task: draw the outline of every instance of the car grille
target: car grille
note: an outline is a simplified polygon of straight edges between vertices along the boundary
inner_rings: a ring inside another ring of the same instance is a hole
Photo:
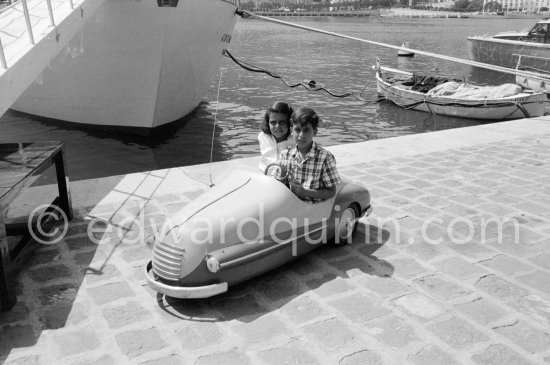
[[[160,241],[156,241],[153,248],[153,258],[152,262],[153,266],[153,270],[156,275],[168,280],[178,280],[184,257],[185,249]]]

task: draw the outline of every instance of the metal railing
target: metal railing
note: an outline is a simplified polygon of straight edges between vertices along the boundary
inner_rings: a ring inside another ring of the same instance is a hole
[[[3,47],[3,45],[0,37],[0,66],[5,69],[7,69],[7,63],[4,52]]]
[[[33,26],[31,20],[31,14],[29,10],[28,0],[18,0],[5,7],[0,10],[0,16],[7,14],[8,12],[19,13],[22,11],[26,26],[26,32],[28,36],[30,45],[35,45],[35,40],[33,30]],[[0,65],[3,69],[7,69],[8,65],[6,60],[5,49],[2,39],[2,35],[0,35]],[[54,15],[54,11],[51,0],[45,0],[47,6],[49,19],[51,27],[56,27],[55,19]],[[71,10],[74,9],[74,5],[73,0],[67,0]]]

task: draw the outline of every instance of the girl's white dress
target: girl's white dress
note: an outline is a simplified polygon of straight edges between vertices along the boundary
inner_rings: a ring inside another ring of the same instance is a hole
[[[258,134],[258,139],[260,146],[261,154],[261,158],[259,163],[259,167],[262,172],[264,172],[266,167],[270,164],[278,161],[278,159],[280,152],[294,145],[294,139],[291,133],[287,139],[287,140],[277,143],[275,139],[271,134],[267,134],[262,131]]]

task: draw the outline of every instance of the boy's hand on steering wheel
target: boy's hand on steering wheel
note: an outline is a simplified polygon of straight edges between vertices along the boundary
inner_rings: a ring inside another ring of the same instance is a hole
[[[300,197],[304,196],[305,190],[302,184],[291,181],[289,181],[289,185],[290,189],[293,193],[299,197]]]
[[[287,178],[288,174],[285,167],[283,166],[279,163],[271,163],[265,168],[264,173],[266,176],[270,176],[282,182],[285,182]]]

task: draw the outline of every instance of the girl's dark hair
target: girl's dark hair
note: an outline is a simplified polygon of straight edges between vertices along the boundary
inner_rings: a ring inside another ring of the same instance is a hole
[[[284,138],[287,139],[291,132],[291,127],[290,118],[293,113],[293,109],[288,103],[277,101],[268,108],[265,114],[262,122],[261,129],[264,133],[271,135],[271,132],[269,126],[269,117],[270,113],[279,113],[287,115],[287,125],[288,131]]]
[[[309,123],[316,130],[318,126],[321,121],[321,119],[318,115],[313,109],[305,107],[300,107],[292,114],[291,118],[292,124],[299,124],[303,126]]]

